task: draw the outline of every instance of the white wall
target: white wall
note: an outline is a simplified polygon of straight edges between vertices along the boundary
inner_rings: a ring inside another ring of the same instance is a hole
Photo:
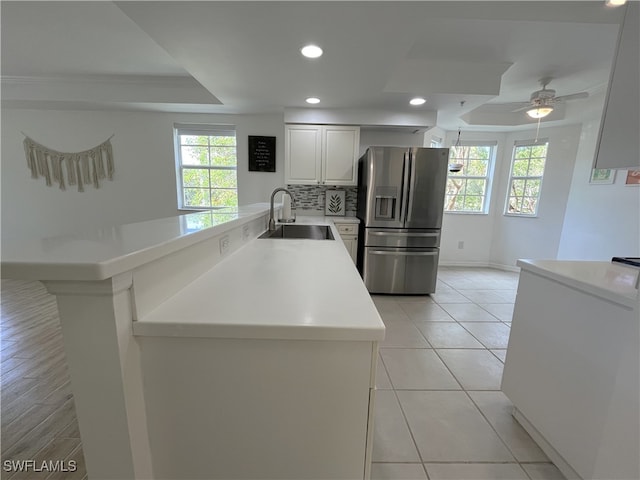
[[[267,201],[273,188],[283,185],[284,141],[283,115],[206,115],[102,111],[69,111],[2,109],[2,184],[2,237],[46,236],[164,217],[178,214],[176,194],[175,167],[172,129],[174,122],[189,123],[234,124],[237,132],[239,203],[244,204]],[[24,138],[21,132],[54,150],[69,152],[85,150],[101,143],[114,133],[112,141],[115,163],[114,181],[103,180],[98,190],[89,184],[83,193],[77,192],[76,186],[68,186],[66,191],[59,190],[57,186],[47,187],[43,178],[32,179],[26,163],[22,142]],[[248,135],[276,136],[276,173],[248,172]]]
[[[586,122],[582,131],[561,238],[558,251],[558,259],[581,260],[609,260],[614,256],[640,256],[640,186],[625,186],[626,170],[618,170],[614,185],[593,185],[589,183],[600,119]]]
[[[444,143],[447,133],[446,131],[438,127],[434,127],[425,132],[423,146],[430,147],[432,139],[433,140],[439,141],[443,147],[446,146]]]
[[[493,205],[499,200],[496,194],[498,179],[493,182],[489,203],[489,209],[487,214],[470,214],[444,213],[440,252],[440,265],[488,265],[490,260],[490,254],[494,223]],[[493,132],[463,132],[461,134],[461,141],[497,141],[495,172],[500,172],[503,159],[503,154],[505,142],[505,134]],[[449,147],[455,143],[457,136],[457,132],[447,132],[444,146]],[[464,248],[457,248],[460,241],[464,242]]]
[[[539,138],[546,138],[550,141],[538,215],[534,218],[520,218],[503,215],[514,142],[520,140],[534,140],[536,135],[535,129],[510,133],[486,132],[462,132],[461,141],[497,141],[496,158],[487,214],[465,214],[445,213],[442,231],[440,259],[441,265],[489,265],[511,268],[518,258],[556,258],[563,226],[564,216],[581,129],[580,125],[540,128]],[[445,145],[450,146],[455,142],[458,132],[447,132]],[[465,243],[463,248],[458,248],[461,241]]]
[[[539,138],[547,138],[549,143],[537,217],[532,218],[509,216],[503,215],[509,181],[510,165],[514,143],[518,140],[535,140],[535,130],[511,133],[506,136],[502,160],[499,164],[500,171],[496,172],[495,193],[493,209],[494,221],[489,261],[491,265],[514,267],[517,259],[522,258],[555,259],[557,255],[576,156],[581,130],[580,124],[563,127],[540,128]]]
[[[362,128],[360,134],[360,143],[359,156],[363,155],[369,146],[397,146],[401,147],[408,146],[423,146],[424,133],[411,133],[411,131],[376,129],[372,129]]]

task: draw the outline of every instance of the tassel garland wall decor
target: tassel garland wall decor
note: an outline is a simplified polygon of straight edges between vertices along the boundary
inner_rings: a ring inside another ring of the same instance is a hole
[[[95,188],[99,188],[99,179],[107,178],[113,181],[114,166],[112,146],[110,141],[113,135],[103,143],[91,149],[80,152],[72,153],[59,152],[48,148],[36,142],[23,133],[25,139],[23,143],[28,167],[30,169],[32,178],[44,177],[47,186],[51,186],[54,181],[58,183],[60,189],[66,190],[65,177],[69,185],[77,185],[79,193],[84,191],[84,184],[92,183]]]

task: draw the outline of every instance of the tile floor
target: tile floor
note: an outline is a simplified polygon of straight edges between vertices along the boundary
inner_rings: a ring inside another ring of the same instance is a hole
[[[562,476],[519,425],[512,419],[510,402],[500,391],[500,381],[506,350],[518,274],[488,269],[440,268],[437,293],[430,297],[373,296],[387,328],[387,338],[381,346],[378,368],[372,479],[491,480],[563,480]],[[2,459],[63,459],[76,461],[79,467],[75,473],[63,475],[65,479],[87,479],[54,298],[48,295],[40,283],[3,280],[0,324],[2,372]],[[2,470],[0,476],[3,480],[64,478],[57,474],[12,473]]]
[[[381,344],[378,365],[372,479],[489,480],[563,480],[562,475],[524,430],[511,417],[511,402],[499,389],[507,347],[518,279],[517,273],[481,268],[440,268],[437,293],[431,296],[394,296],[374,295],[373,299],[387,328],[386,340]]]

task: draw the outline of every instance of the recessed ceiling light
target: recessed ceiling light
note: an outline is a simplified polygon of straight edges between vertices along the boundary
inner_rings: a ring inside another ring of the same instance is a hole
[[[320,103],[320,99],[315,97],[310,97],[306,99],[306,102],[310,104],[316,104]]]
[[[606,0],[605,5],[609,7],[616,7],[625,5],[627,0]]]
[[[416,106],[424,104],[426,101],[425,99],[420,97],[416,97],[416,98],[411,99],[409,103],[412,105]]]
[[[319,47],[315,45],[306,45],[300,50],[303,56],[304,56],[308,58],[316,58],[320,57],[323,53],[323,50]]]

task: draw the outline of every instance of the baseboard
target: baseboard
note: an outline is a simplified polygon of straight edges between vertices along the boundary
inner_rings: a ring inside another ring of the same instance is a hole
[[[491,268],[499,270],[514,272],[520,272],[520,268],[516,266],[500,264],[491,262],[477,262],[469,261],[465,262],[445,261],[440,260],[439,265],[441,267],[483,268]]]
[[[560,454],[529,421],[522,413],[521,411],[514,407],[512,415],[516,420],[524,429],[549,458],[556,467],[557,467],[567,480],[583,480],[578,474]]]
[[[498,264],[500,263],[489,262],[489,267],[505,271],[515,272],[519,273],[521,268],[514,265]]]
[[[482,268],[488,268],[489,266],[488,262],[464,262],[446,261],[440,260],[438,265],[442,267],[459,267]]]

